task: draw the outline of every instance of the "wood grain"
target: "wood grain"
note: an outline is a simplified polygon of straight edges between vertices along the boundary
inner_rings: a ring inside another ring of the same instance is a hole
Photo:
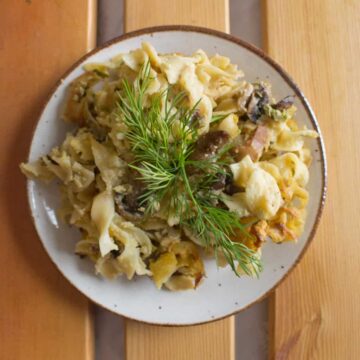
[[[2,269],[0,273],[0,359],[53,359],[91,359],[93,355],[92,327],[88,301],[69,285],[50,261],[41,246],[31,222],[26,198],[25,181],[17,165],[26,159],[33,128],[41,107],[51,87],[71,63],[95,45],[96,0],[25,1],[1,0],[0,5],[0,106],[1,112],[0,131],[1,135],[0,148],[0,226],[1,242],[0,261]]]
[[[234,359],[234,353],[235,349],[234,340],[234,316],[230,318],[208,324],[189,327],[170,327],[145,325],[135,321],[128,320],[126,323],[126,335],[125,339],[126,359],[129,360],[153,360],[166,359],[177,360],[190,359],[223,360]]]
[[[175,25],[179,24],[186,25],[194,25],[207,27],[223,31],[229,32],[229,4],[228,0],[199,0],[195,1],[191,0],[127,0],[125,3],[125,30],[127,32],[141,28],[152,26],[167,25]]]
[[[360,258],[360,223],[358,218],[360,213],[360,194],[359,190],[360,168],[360,128],[359,115],[360,93],[359,89],[360,77],[360,2],[356,0],[302,0],[267,0],[264,7],[265,23],[265,42],[267,51],[290,72],[308,97],[318,117],[324,136],[327,149],[329,182],[327,203],[319,231],[302,262],[276,292],[271,300],[272,336],[270,342],[272,346],[271,359],[358,359],[360,355],[359,327],[360,321]]]
[[[205,325],[189,327],[174,328],[146,325],[131,320],[126,321],[126,329],[125,344],[127,360],[157,360],[161,359],[184,360],[202,359],[211,360],[231,360],[235,358],[234,331],[234,317]],[[204,26],[224,31],[229,31],[228,0],[200,0],[196,1],[186,0],[127,0],[125,4],[125,30],[129,31],[148,26],[175,24],[182,24]]]

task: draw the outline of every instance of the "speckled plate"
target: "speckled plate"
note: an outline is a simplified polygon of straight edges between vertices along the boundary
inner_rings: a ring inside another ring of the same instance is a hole
[[[39,182],[28,181],[28,193],[31,210],[38,234],[49,256],[62,274],[81,292],[94,302],[118,314],[147,323],[174,325],[198,324],[222,318],[237,312],[260,300],[280,283],[299,261],[314,236],[322,210],[326,192],[326,165],[323,142],[321,137],[308,143],[315,157],[310,170],[310,181],[308,185],[310,196],[307,221],[303,234],[298,242],[279,245],[268,242],[263,249],[264,270],[258,279],[246,277],[239,278],[234,275],[230,268],[218,269],[213,260],[207,260],[205,265],[207,277],[200,287],[194,291],[173,292],[157,290],[150,278],[138,277],[131,282],[122,277],[114,281],[107,281],[95,275],[93,264],[74,255],[74,246],[79,237],[78,231],[60,222],[55,211],[59,205],[59,193],[55,184],[47,186]],[[319,126],[311,109],[303,94],[283,69],[261,51],[245,42],[226,34],[207,29],[183,26],[169,26],[141,30],[124,35],[89,53],[72,66],[56,86],[44,107],[34,133],[29,156],[30,161],[49,151],[52,147],[61,143],[70,127],[60,120],[59,113],[67,87],[71,81],[81,74],[83,64],[90,62],[101,62],[107,60],[120,52],[126,52],[139,47],[142,41],[149,41],[160,53],[179,52],[190,54],[201,47],[208,54],[219,53],[228,57],[244,71],[247,80],[252,81],[258,78],[266,78],[272,83],[274,95],[279,99],[289,94],[296,94],[297,117],[301,124],[320,132]]]

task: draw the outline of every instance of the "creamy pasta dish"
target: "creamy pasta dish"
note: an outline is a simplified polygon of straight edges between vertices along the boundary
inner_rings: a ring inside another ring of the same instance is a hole
[[[61,144],[34,162],[21,164],[21,170],[27,177],[48,182],[57,179],[60,183],[62,204],[57,216],[79,230],[79,240],[75,246],[75,253],[94,262],[96,273],[108,278],[124,275],[130,280],[137,276],[149,276],[159,289],[178,290],[195,289],[205,277],[204,259],[213,257],[219,266],[230,266],[236,275],[258,276],[262,269],[261,249],[266,240],[278,243],[296,240],[303,231],[309,194],[306,188],[309,179],[310,151],[305,145],[305,138],[317,138],[317,132],[299,126],[296,120],[296,110],[292,95],[278,100],[271,95],[271,84],[265,81],[247,82],[243,77],[243,73],[226,57],[217,54],[210,56],[200,49],[190,56],[177,53],[159,54],[150,43],[143,43],[141,48],[119,55],[105,63],[90,63],[85,65],[83,74],[74,80],[69,87],[62,120],[75,124],[75,130],[69,133]]]

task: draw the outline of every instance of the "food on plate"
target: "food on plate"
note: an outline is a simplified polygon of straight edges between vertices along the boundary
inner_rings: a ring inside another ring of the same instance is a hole
[[[64,120],[74,124],[74,130],[68,133],[63,143],[34,162],[21,164],[21,169],[26,176],[48,182],[59,179],[62,204],[57,215],[81,231],[74,253],[94,261],[96,272],[107,278],[114,278],[121,274],[132,280],[135,275],[151,277],[157,287],[172,290],[195,289],[205,276],[204,258],[214,257],[220,267],[229,265],[236,275],[258,275],[261,271],[261,248],[265,241],[283,242],[296,240],[302,234],[309,195],[306,189],[309,177],[311,154],[304,141],[318,137],[317,132],[298,126],[293,96],[288,96],[281,100],[274,99],[269,82],[261,81],[251,83],[243,79],[243,73],[226,57],[217,54],[210,56],[200,49],[191,56],[180,54],[160,54],[148,43],[143,43],[141,48],[119,55],[105,63],[91,63],[84,66],[84,72],[70,84],[63,114]]]

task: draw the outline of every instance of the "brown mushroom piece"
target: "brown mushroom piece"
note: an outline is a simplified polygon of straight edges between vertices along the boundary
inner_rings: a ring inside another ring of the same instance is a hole
[[[144,208],[141,202],[141,196],[144,192],[145,188],[143,182],[135,178],[133,178],[130,183],[131,185],[131,191],[124,193],[115,193],[114,199],[115,201],[115,208],[116,212],[127,220],[135,222],[141,221],[144,216]]]
[[[264,113],[263,109],[265,105],[267,105],[270,101],[270,90],[269,86],[268,86],[263,83],[259,83],[254,85],[254,89],[248,100],[246,104],[247,116],[251,121],[256,122]]]
[[[115,193],[114,199],[115,201],[115,208],[116,212],[127,220],[134,222],[141,221],[144,215],[144,211],[141,212],[139,202],[135,200],[135,197],[131,194]]]
[[[219,150],[230,140],[230,136],[227,132],[220,130],[215,131],[211,131],[199,137],[198,141],[196,143],[195,148],[193,152],[190,157],[191,160],[203,160],[215,155],[216,155]]]
[[[190,160],[199,161],[207,159],[215,156],[218,152],[225,144],[229,142],[230,138],[229,134],[227,132],[220,130],[209,132],[199,137],[194,150],[190,157]],[[216,181],[212,185],[213,190],[221,190],[225,188],[226,182],[226,175],[219,173],[216,178]],[[193,176],[200,176],[204,172],[193,165],[191,165],[186,168],[188,175]]]
[[[273,109],[279,110],[281,111],[286,110],[293,106],[295,98],[291,95],[290,95],[288,96],[287,96],[275,104],[271,105]]]
[[[228,174],[230,175],[226,177],[224,192],[224,193],[228,195],[232,195],[236,193],[244,191],[244,188],[242,188],[238,186],[233,182],[233,178],[232,175]]]

